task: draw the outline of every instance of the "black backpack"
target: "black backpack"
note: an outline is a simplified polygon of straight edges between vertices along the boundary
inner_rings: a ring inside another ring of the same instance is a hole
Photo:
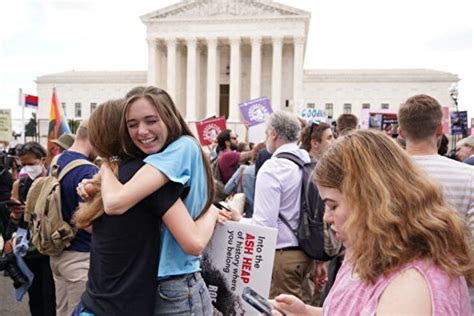
[[[335,254],[328,254],[326,250],[332,247],[336,247],[340,248],[340,244],[333,246],[330,244],[334,242],[334,238],[328,238],[328,234],[331,234],[329,226],[323,222],[324,209],[325,205],[320,196],[317,188],[312,181],[312,173],[314,169],[314,164],[310,162],[306,163],[297,156],[287,152],[283,152],[276,155],[276,157],[290,160],[302,169],[302,184],[300,206],[300,217],[298,227],[293,229],[286,218],[280,213],[279,217],[282,221],[293,233],[297,238],[300,248],[311,258],[321,261],[329,261]],[[338,250],[333,252],[339,252],[339,248]]]

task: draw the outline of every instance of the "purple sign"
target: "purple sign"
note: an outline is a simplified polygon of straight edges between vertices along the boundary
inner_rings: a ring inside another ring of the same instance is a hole
[[[263,123],[269,115],[273,112],[270,104],[270,100],[266,97],[261,97],[261,98],[250,100],[246,102],[239,104],[240,111],[245,121],[249,122],[249,127]]]

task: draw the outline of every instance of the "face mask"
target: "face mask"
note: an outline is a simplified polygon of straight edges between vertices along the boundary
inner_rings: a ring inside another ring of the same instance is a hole
[[[33,180],[35,179],[42,173],[43,169],[42,165],[26,165],[28,166],[24,166],[20,172],[20,173],[24,172],[25,173]]]

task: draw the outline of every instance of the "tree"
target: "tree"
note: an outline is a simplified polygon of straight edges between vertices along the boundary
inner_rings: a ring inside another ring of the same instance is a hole
[[[78,128],[79,128],[81,121],[79,120],[69,119],[68,122],[70,129],[72,134],[76,134]]]
[[[32,116],[28,122],[25,126],[25,136],[32,137],[35,139],[36,139],[37,135],[37,126],[36,113],[34,112],[32,112]]]

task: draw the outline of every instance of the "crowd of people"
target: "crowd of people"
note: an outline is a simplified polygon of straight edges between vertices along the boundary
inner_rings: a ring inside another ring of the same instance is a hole
[[[324,122],[306,122],[285,111],[275,111],[266,121],[265,142],[258,144],[240,142],[234,130],[224,130],[218,135],[214,147],[201,146],[167,92],[156,87],[135,87],[121,99],[105,101],[81,124],[75,136],[65,135],[54,141],[60,154],[53,158],[39,143],[31,142],[16,147],[13,166],[0,166],[1,183],[0,226],[3,243],[2,265],[12,264],[10,260],[20,229],[30,229],[23,216],[29,189],[35,180],[53,172],[60,173],[76,161],[87,161],[66,173],[60,182],[63,219],[78,230],[69,246],[57,256],[47,256],[30,247],[23,261],[35,277],[29,279],[22,268],[8,270],[17,291],[28,292],[31,315],[179,315],[213,315],[213,307],[209,291],[201,274],[201,253],[212,236],[216,223],[232,220],[278,229],[270,292],[275,315],[345,315],[358,314],[471,315],[474,281],[473,247],[474,217],[474,135],[456,142],[456,161],[440,154],[443,142],[441,105],[433,98],[424,94],[411,97],[399,107],[397,131],[359,130],[357,116],[343,113],[332,126]],[[304,251],[295,232],[300,224],[303,170],[288,155],[313,168],[310,179],[312,199],[318,202],[317,217],[324,221],[322,239],[326,260],[316,260]],[[230,212],[215,207],[214,202],[229,200]],[[244,196],[242,207],[232,207],[237,194]]]

